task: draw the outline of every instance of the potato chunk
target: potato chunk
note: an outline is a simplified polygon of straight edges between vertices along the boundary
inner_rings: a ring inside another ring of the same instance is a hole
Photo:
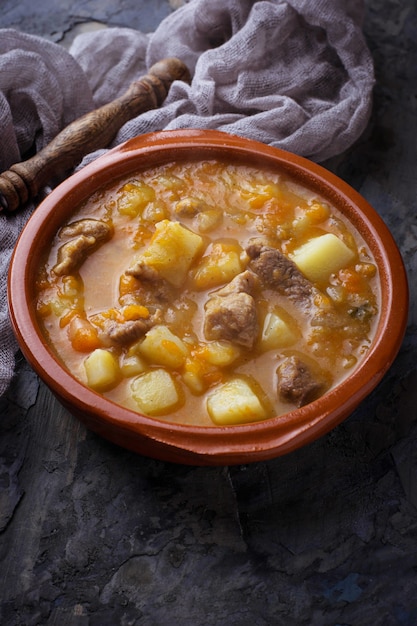
[[[264,322],[261,339],[261,349],[264,351],[286,347],[292,345],[297,339],[297,333],[295,329],[291,327],[289,323],[280,315],[278,311],[271,311],[266,316]]]
[[[201,290],[212,288],[229,282],[242,271],[242,266],[241,259],[242,249],[238,243],[215,242],[212,247],[209,253],[201,259],[194,273],[193,280],[195,288]]]
[[[98,348],[93,351],[84,361],[84,366],[87,377],[87,383],[89,387],[98,391],[104,391],[112,388],[119,382],[120,376],[120,371],[118,361],[114,355],[109,350]]]
[[[226,425],[244,423],[262,420],[268,416],[266,410],[257,394],[253,390],[247,381],[242,378],[234,378],[215,389],[207,398],[207,410],[213,422],[218,425]]]
[[[156,325],[147,332],[143,340],[138,346],[139,352],[152,363],[165,366],[172,368],[178,368],[183,365],[188,354],[187,345],[165,325]]]
[[[136,180],[127,183],[119,190],[120,194],[117,201],[117,207],[119,212],[132,218],[137,217],[144,209],[147,205],[155,199],[155,192],[152,187],[141,181]]]
[[[147,365],[143,359],[139,355],[135,354],[126,354],[121,363],[120,369],[122,374],[125,378],[129,378],[137,375],[145,371],[147,367]]]
[[[304,275],[313,282],[322,282],[327,280],[331,274],[338,271],[353,262],[355,258],[355,252],[351,249],[338,237],[332,233],[328,233],[311,239],[294,251],[291,256],[292,259]]]
[[[155,369],[136,377],[131,384],[131,390],[133,398],[137,404],[140,411],[148,415],[161,415],[173,410],[179,404],[181,399],[174,381],[171,375],[163,369]]]
[[[133,267],[128,269],[128,274],[135,275],[135,265],[140,269],[144,265],[155,271],[157,275],[166,280],[175,287],[180,287],[184,282],[191,265],[203,246],[203,240],[201,236],[193,232],[179,223],[166,220],[162,220],[155,225],[155,231],[147,248],[139,257]]]
[[[201,344],[200,356],[212,365],[220,367],[226,367],[230,365],[239,357],[241,353],[238,347],[233,344],[233,343],[225,341],[213,341],[206,344]]]

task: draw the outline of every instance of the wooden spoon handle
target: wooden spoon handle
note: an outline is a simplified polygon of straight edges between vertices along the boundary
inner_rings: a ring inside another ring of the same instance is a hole
[[[36,197],[42,188],[51,181],[59,182],[75,167],[79,164],[85,155],[95,150],[107,147],[120,129],[127,121],[148,110],[156,108],[162,104],[174,79],[189,83],[191,79],[188,69],[178,58],[167,58],[153,65],[147,74],[131,84],[129,88],[122,96],[107,104],[82,116],[70,124],[63,130],[44,148],[31,158],[26,161],[12,165],[9,170],[0,174],[0,210],[14,211]]]

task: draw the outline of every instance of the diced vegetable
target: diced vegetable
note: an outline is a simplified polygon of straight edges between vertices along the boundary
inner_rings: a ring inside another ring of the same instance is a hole
[[[167,220],[163,220],[156,224],[156,229],[148,247],[139,258],[139,262],[142,262],[157,271],[160,276],[165,279],[173,285],[177,287],[181,286],[185,280],[189,269],[195,258],[199,253],[203,246],[203,240],[201,236],[189,230],[178,222],[174,222]]]
[[[180,403],[180,397],[175,383],[171,375],[163,369],[155,369],[139,376],[132,381],[131,386],[132,396],[138,406],[139,410],[148,415],[159,415],[171,411],[174,407]]]
[[[144,372],[148,367],[145,361],[139,355],[135,354],[126,354],[123,359],[120,366],[121,374],[126,378],[130,378],[138,375]]]
[[[202,345],[199,355],[210,364],[221,367],[226,367],[234,362],[240,355],[240,351],[238,347],[227,341],[215,341]]]
[[[164,203],[160,201],[156,201],[154,202],[150,202],[144,209],[142,215],[143,220],[150,223],[154,224],[168,217],[168,211]]]
[[[256,393],[252,389],[248,382],[241,378],[234,378],[215,389],[207,398],[207,410],[213,422],[218,425],[236,424],[257,421],[267,418],[267,412]]]
[[[148,308],[142,305],[134,304],[123,306],[122,313],[123,316],[126,321],[132,321],[142,319],[148,319],[150,314]]]
[[[120,278],[119,283],[119,295],[124,296],[133,292],[137,291],[140,287],[140,283],[138,279],[133,276],[123,273]]]
[[[162,325],[156,325],[147,332],[143,341],[139,344],[138,348],[141,354],[147,358],[152,363],[162,365],[172,368],[180,368],[184,363],[188,352],[186,344],[166,326]]]
[[[197,395],[201,394],[209,388],[218,383],[222,380],[223,376],[222,370],[203,358],[201,351],[199,351],[191,357],[187,358],[182,371],[182,379],[192,393]]]
[[[230,281],[238,274],[242,271],[241,257],[242,251],[241,247],[237,244],[222,242],[215,242],[209,253],[201,259],[193,275],[193,282],[196,289],[206,289],[214,287]]]
[[[106,349],[99,348],[95,350],[85,359],[84,364],[85,370],[87,377],[87,384],[92,388],[99,391],[103,391],[110,389],[118,383],[120,379],[120,373],[118,361],[114,355]]]
[[[326,233],[308,241],[293,252],[291,257],[298,267],[308,279],[314,282],[319,282],[326,281],[332,273],[334,273],[353,262],[355,258],[355,252],[351,249],[338,237],[332,233]]]
[[[276,198],[281,198],[281,191],[279,186],[274,183],[254,183],[250,184],[247,182],[244,189],[241,192],[242,197],[247,201],[251,209],[258,210],[256,209],[262,208],[266,201]]]
[[[221,210],[217,209],[208,209],[199,213],[198,213],[195,219],[199,231],[203,233],[207,233],[214,229],[221,224],[223,218],[223,214]]]
[[[321,203],[317,201],[313,201],[308,207],[304,209],[302,213],[294,220],[292,225],[295,233],[301,234],[312,226],[324,221],[330,217],[330,208],[327,204]]]
[[[186,218],[193,217],[203,210],[207,210],[208,206],[206,202],[196,197],[186,197],[177,202],[174,209],[175,213],[180,216]]]
[[[139,215],[147,205],[155,199],[155,192],[152,187],[140,181],[132,181],[125,184],[120,190],[120,194],[117,201],[117,205],[118,211],[122,214],[133,218]]]
[[[261,339],[261,349],[265,351],[273,349],[277,349],[292,345],[297,339],[297,334],[294,328],[293,328],[281,317],[277,311],[272,311],[267,314],[264,321]]]
[[[69,333],[68,333],[73,349],[79,352],[90,352],[95,349],[100,347],[101,343],[96,330],[91,323],[87,320],[75,315],[71,320],[69,326]]]
[[[182,375],[183,382],[187,385],[191,392],[198,395],[203,393],[208,387],[204,379],[204,367],[199,359],[187,359],[185,363]]]

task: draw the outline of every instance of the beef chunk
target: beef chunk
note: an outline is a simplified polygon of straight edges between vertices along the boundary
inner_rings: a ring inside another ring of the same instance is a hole
[[[86,218],[74,222],[62,228],[59,233],[59,238],[67,238],[82,235],[94,237],[98,241],[103,241],[109,239],[113,231],[112,227],[107,222],[90,218]]]
[[[155,282],[160,280],[159,274],[156,269],[148,265],[142,261],[137,262],[126,270],[126,274],[134,277],[138,279]]]
[[[57,263],[53,268],[54,273],[59,276],[63,276],[72,274],[78,270],[86,258],[96,245],[96,240],[93,236],[79,235],[59,248],[58,252]]]
[[[227,285],[213,294],[206,304],[205,309],[204,332],[207,339],[212,340],[227,340],[246,348],[252,348],[257,337],[259,330],[256,303],[250,292],[254,292],[257,283],[256,278],[251,272],[247,271],[238,275]]]
[[[115,319],[104,319],[99,317],[99,336],[105,345],[127,346],[133,343],[145,335],[148,330],[156,324],[161,322],[162,315],[159,309],[154,314],[147,318],[122,322]],[[98,321],[94,317],[90,319],[94,325]]]
[[[88,219],[83,219],[62,228],[59,233],[60,238],[72,237],[58,249],[57,262],[52,271],[57,275],[62,276],[69,275],[79,270],[82,264],[90,253],[97,249],[98,246],[108,240],[112,235],[113,231],[110,225],[100,220]]]
[[[278,393],[279,399],[283,402],[294,404],[299,407],[303,406],[316,399],[323,394],[327,387],[327,382],[322,378],[314,374],[309,366],[296,356],[292,356],[284,359],[277,369],[278,377]]]
[[[300,272],[295,263],[287,257],[276,248],[266,245],[261,241],[256,241],[247,247],[246,251],[250,259],[249,265],[250,269],[258,275],[264,287],[270,288],[285,296],[301,308],[305,310],[310,309],[315,288],[311,282]]]
[[[227,340],[247,348],[252,348],[258,333],[258,322],[255,302],[252,296],[244,293],[238,293],[223,297],[214,297],[207,302],[205,319],[204,332],[207,339],[212,340]]]
[[[236,276],[226,285],[222,288],[215,292],[217,296],[225,296],[229,295],[233,293],[245,293],[250,295],[254,295],[255,291],[259,288],[259,280],[257,276],[252,272],[247,270],[242,272]]]

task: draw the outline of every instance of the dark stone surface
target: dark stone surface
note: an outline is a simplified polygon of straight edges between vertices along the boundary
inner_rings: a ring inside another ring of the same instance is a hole
[[[31,0],[3,0],[0,4],[0,28],[13,28],[35,35],[39,35],[55,42],[62,42],[64,36],[80,25],[91,22],[96,22],[111,26],[125,26],[140,30],[145,33],[154,31],[161,20],[165,17],[176,7],[184,3],[179,0],[136,0],[73,0],[39,0],[35,2]]]
[[[62,409],[21,358],[17,375],[7,395],[0,400],[0,623],[4,626],[216,625],[261,626],[415,626],[417,622],[417,390],[416,331],[417,199],[417,14],[414,1],[368,0],[365,33],[375,60],[377,81],[373,116],[366,133],[349,152],[326,164],[366,197],[387,221],[402,251],[409,273],[411,293],[410,319],[405,342],[394,365],[380,385],[344,423],[319,440],[287,456],[263,463],[225,468],[184,467],[147,459],[116,447],[89,432]],[[37,3],[6,1],[0,5],[0,23],[58,40],[79,21],[96,21],[151,30],[171,7],[167,2],[86,2],[41,0]]]

